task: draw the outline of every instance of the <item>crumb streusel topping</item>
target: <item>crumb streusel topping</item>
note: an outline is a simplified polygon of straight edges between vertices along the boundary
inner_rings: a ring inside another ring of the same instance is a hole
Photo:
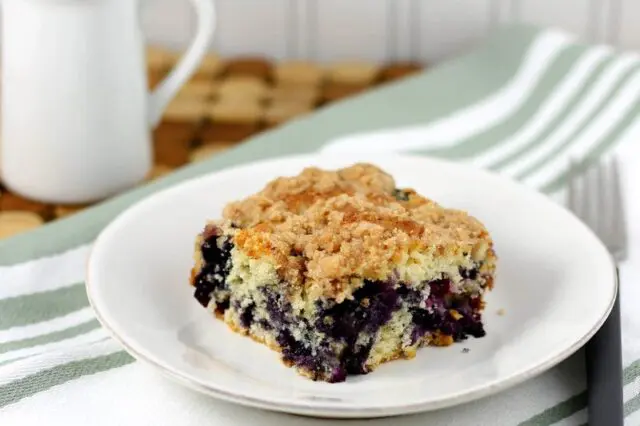
[[[357,164],[350,167],[333,171],[327,171],[312,167],[306,168],[298,176],[277,178],[268,183],[263,190],[243,200],[229,204],[224,210],[224,217],[243,227],[251,226],[265,221],[274,222],[283,221],[284,217],[292,214],[300,214],[320,199],[326,199],[343,194],[351,195],[360,194],[386,194],[390,195],[395,188],[395,180],[388,174],[371,164]]]
[[[234,233],[235,246],[251,258],[270,259],[283,279],[292,289],[315,295],[342,299],[362,284],[363,279],[380,280],[390,276],[399,262],[411,262],[412,253],[427,253],[431,256],[470,256],[476,258],[493,258],[492,241],[485,227],[477,220],[463,211],[445,208],[411,190],[404,190],[406,200],[398,199],[393,195],[397,185],[392,177],[372,164],[357,164],[337,171],[326,171],[316,168],[307,168],[297,176],[274,179],[261,191],[243,200],[229,204],[224,211],[224,221],[240,228]]]

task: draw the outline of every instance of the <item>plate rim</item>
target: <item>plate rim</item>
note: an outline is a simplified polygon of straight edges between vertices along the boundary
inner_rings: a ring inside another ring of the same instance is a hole
[[[431,411],[455,406],[493,395],[536,377],[568,358],[585,345],[602,326],[611,313],[619,288],[619,280],[614,259],[593,231],[572,212],[562,205],[555,203],[545,195],[519,182],[489,170],[470,165],[424,155],[402,154],[352,153],[344,154],[349,158],[359,158],[363,161],[372,161],[376,158],[435,162],[448,167],[472,169],[474,173],[480,173],[492,179],[496,179],[518,187],[519,191],[525,191],[541,200],[569,214],[606,251],[611,272],[613,291],[605,311],[587,333],[553,357],[523,372],[513,374],[505,379],[443,399],[409,403],[383,407],[369,406],[360,406],[356,407],[327,405],[309,405],[296,401],[286,403],[245,395],[198,381],[174,367],[136,349],[110,325],[93,296],[91,273],[96,249],[104,238],[117,229],[120,222],[126,216],[133,213],[145,203],[181,190],[185,187],[210,179],[214,176],[223,173],[231,173],[251,167],[265,167],[272,163],[306,160],[310,162],[336,157],[322,152],[270,157],[254,161],[250,161],[208,172],[183,181],[148,195],[133,203],[123,210],[104,227],[94,241],[90,249],[86,265],[85,288],[90,306],[99,322],[111,337],[115,340],[134,358],[153,367],[166,377],[188,388],[221,400],[240,405],[277,412],[327,418],[374,418],[412,414]]]

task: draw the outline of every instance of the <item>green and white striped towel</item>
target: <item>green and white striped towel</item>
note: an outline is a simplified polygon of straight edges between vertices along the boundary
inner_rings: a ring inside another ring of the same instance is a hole
[[[294,417],[235,406],[203,396],[169,382],[125,353],[100,327],[88,306],[83,283],[87,254],[97,233],[120,211],[146,195],[193,176],[241,162],[278,155],[324,150],[337,153],[353,150],[416,152],[468,162],[496,170],[556,197],[562,196],[569,156],[590,160],[617,151],[623,159],[625,183],[640,182],[640,63],[638,54],[616,52],[609,47],[583,45],[562,31],[517,27],[502,28],[474,51],[423,74],[346,101],[258,137],[222,155],[184,169],[69,218],[24,235],[0,242],[0,425],[203,425],[325,425],[327,421]],[[397,425],[575,425],[587,423],[583,356],[581,352],[538,377],[500,394],[458,407],[394,420]],[[640,225],[630,222],[630,259],[621,266],[624,351],[625,412],[628,425],[640,425],[640,314],[636,308],[640,299],[640,264]],[[640,217],[640,204],[626,185],[628,216]],[[367,421],[366,425],[387,424],[388,420]]]

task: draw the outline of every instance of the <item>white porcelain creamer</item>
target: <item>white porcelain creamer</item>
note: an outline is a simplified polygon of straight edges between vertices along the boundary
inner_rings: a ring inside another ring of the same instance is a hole
[[[177,91],[193,74],[207,49],[214,30],[215,16],[213,0],[190,0],[198,15],[196,36],[175,68],[152,93],[148,93],[144,40],[141,24],[141,2],[137,0],[0,0],[2,16],[2,75],[1,166],[2,180],[8,188],[27,197],[49,202],[68,203],[90,202],[107,197],[142,181],[152,165],[151,130],[159,121],[164,110]]]

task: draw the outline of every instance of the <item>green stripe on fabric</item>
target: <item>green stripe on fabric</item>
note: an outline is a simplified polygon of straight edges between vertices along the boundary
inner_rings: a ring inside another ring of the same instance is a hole
[[[9,364],[23,360],[31,357],[35,355],[26,355],[20,357],[7,360],[3,361],[0,362],[0,367],[2,367],[8,364]]]
[[[8,364],[14,363],[25,360],[30,358],[44,356],[48,353],[51,353],[48,351],[44,352],[41,352],[33,354],[30,354],[10,359],[0,362],[0,368]],[[104,342],[110,339],[110,337],[106,336],[105,337],[101,337],[97,340],[86,343],[79,343],[77,347],[87,345],[95,344],[99,343]]]
[[[579,400],[583,394],[586,402],[586,391],[573,397],[568,400],[554,406],[535,416],[521,424],[528,425],[548,425],[560,421],[576,412],[581,408],[570,413],[566,406],[569,401]],[[637,360],[624,369],[623,374],[623,386],[630,384],[634,379],[640,375],[640,360]],[[566,417],[559,418],[550,423],[528,423],[537,419],[539,420],[545,417],[540,417],[545,413],[560,413],[558,412],[566,413]]]
[[[330,105],[275,129],[264,132],[236,147],[202,162],[193,164],[152,182],[137,187],[67,218],[57,220],[27,233],[0,240],[0,265],[10,265],[62,252],[67,249],[88,243],[119,213],[140,199],[182,181],[230,166],[259,159],[265,159],[288,154],[306,153],[315,151],[331,139],[351,133],[430,122],[449,115],[462,108],[477,103],[499,90],[517,71],[530,45],[541,32],[537,28],[519,25],[502,28],[496,32],[482,45],[471,53],[433,67],[422,73],[394,83],[384,85],[360,95]]]
[[[607,68],[614,61],[614,57],[609,57],[597,66],[587,79],[581,90],[574,94],[561,112],[547,127],[542,133],[523,148],[507,156],[488,167],[493,170],[500,170],[515,160],[522,157],[538,146],[550,136],[568,117],[586,97],[591,89]],[[610,98],[610,94],[603,102],[603,104]]]
[[[548,409],[537,415],[519,424],[519,426],[548,426],[558,422],[586,407],[587,405],[587,393],[585,391],[564,401],[557,405]]]
[[[632,124],[640,118],[640,102],[638,102],[635,107],[630,110],[618,124],[618,125],[602,138],[601,142],[595,146],[592,150],[588,152],[583,162],[575,167],[575,171],[576,175],[582,173],[601,158],[619,139],[623,132]],[[565,168],[562,172],[541,188],[542,192],[549,194],[561,189],[572,176],[569,176],[569,170]]]
[[[0,354],[1,354],[11,351],[47,344],[75,337],[98,328],[100,325],[97,320],[93,319],[93,320],[88,321],[66,329],[26,339],[0,344]]]
[[[70,286],[54,290],[27,295],[0,300],[0,331],[18,326],[22,326],[50,320],[70,313],[78,310],[84,307],[88,306],[88,302],[84,283],[78,283]]]
[[[624,415],[625,417],[639,410],[640,408],[640,394],[635,396],[629,400],[624,404]]]
[[[542,77],[533,91],[521,107],[505,120],[479,134],[474,135],[450,147],[415,151],[429,155],[452,159],[460,159],[475,156],[498,144],[508,142],[509,138],[529,120],[540,108],[547,99],[554,94],[554,90],[560,82],[571,70],[586,49],[582,46],[571,45],[565,48],[557,57]]]
[[[632,363],[624,370],[623,379],[623,385],[625,386],[629,384],[633,381],[640,376],[640,360],[636,360],[636,361]]]
[[[0,386],[0,408],[1,408],[25,398],[80,377],[97,373],[126,365],[134,361],[134,359],[124,351],[119,351],[111,354],[92,358],[75,361],[55,367],[51,369],[45,370],[19,380]]]
[[[595,110],[569,135],[562,144],[560,144],[553,150],[545,156],[525,169],[516,176],[516,179],[523,179],[534,173],[551,160],[559,156],[577,140],[580,134],[585,131],[586,127],[598,117],[609,103],[613,99],[620,93],[629,81],[638,71],[640,67],[635,67],[623,76],[624,77],[618,81],[611,92]]]

